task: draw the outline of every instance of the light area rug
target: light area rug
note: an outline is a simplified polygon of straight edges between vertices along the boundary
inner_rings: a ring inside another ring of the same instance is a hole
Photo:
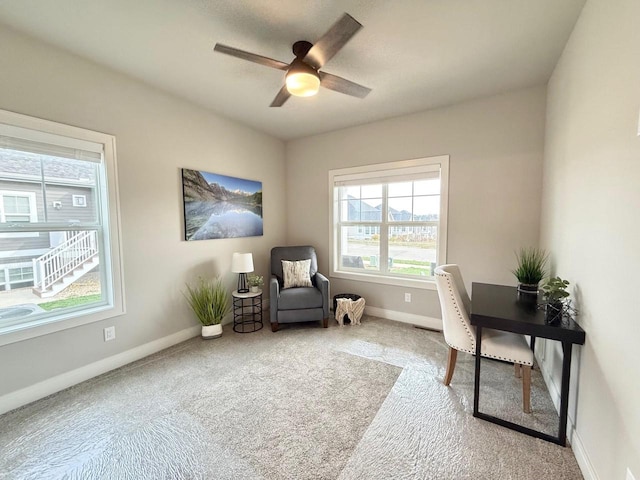
[[[269,332],[241,336],[227,333],[220,340],[206,341],[195,339],[0,417],[0,479],[76,478],[81,479],[261,479],[330,479],[338,476],[402,370],[396,366],[335,350],[330,346],[328,330],[303,328],[276,335]]]
[[[472,406],[464,391],[448,388],[434,374],[433,367],[423,364],[415,364],[405,367],[398,380],[340,476],[339,480],[372,479],[466,479],[492,480],[496,479],[539,480],[582,479],[581,474],[570,450],[544,441],[532,438],[474,418],[471,414]]]

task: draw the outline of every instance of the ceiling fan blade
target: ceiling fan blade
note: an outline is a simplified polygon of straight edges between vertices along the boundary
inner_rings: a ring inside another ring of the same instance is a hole
[[[325,72],[318,72],[321,80],[321,86],[341,93],[360,98],[365,98],[371,91],[371,89],[345,79]]]
[[[286,85],[284,85],[278,93],[270,105],[270,107],[279,107],[283,105],[288,99],[291,95],[287,89]]]
[[[303,61],[313,66],[316,70],[320,68],[330,59],[355,35],[362,25],[353,18],[349,14],[345,13],[314,45],[309,51]]]
[[[218,43],[214,46],[214,51],[225,54],[260,64],[269,67],[281,70],[286,70],[289,68],[289,64],[273,59],[238,49]]]

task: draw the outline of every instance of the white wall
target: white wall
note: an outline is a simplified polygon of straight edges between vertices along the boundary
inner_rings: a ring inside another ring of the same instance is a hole
[[[640,480],[640,373],[638,280],[636,276],[640,270],[640,139],[637,134],[640,104],[640,4],[637,0],[589,0],[586,5],[549,83],[548,90],[541,241],[551,252],[555,273],[572,282],[580,313],[579,322],[586,331],[586,345],[576,354],[572,395],[579,402],[570,408],[577,434],[572,444],[586,475],[604,480],[625,478],[625,468],[630,465],[636,478]],[[557,350],[547,352],[547,368],[553,369],[554,381],[559,384],[559,355]]]
[[[0,27],[0,108],[115,135],[117,143],[127,315],[120,317],[0,347],[1,376],[0,395],[6,394],[175,333],[198,324],[181,295],[185,281],[193,280],[200,274],[208,276],[222,275],[231,288],[237,277],[229,272],[232,251],[253,251],[257,274],[267,274],[269,249],[285,239],[284,200],[284,142],[225,119],[114,72]],[[181,184],[180,170],[182,166],[262,181],[264,196],[264,236],[259,237],[183,242]],[[102,329],[109,325],[116,325],[117,340],[103,343]]]
[[[400,117],[293,141],[287,143],[287,239],[290,244],[311,244],[317,247],[321,272],[329,273],[328,170],[337,168],[372,164],[445,154],[450,155],[449,225],[448,232],[448,262],[460,264],[468,286],[473,280],[515,285],[515,279],[510,272],[515,263],[514,251],[522,246],[538,244],[546,88],[536,87],[448,107]],[[346,292],[361,294],[366,298],[367,305],[402,314],[441,318],[436,290],[421,290],[331,278],[332,294]],[[404,303],[404,294],[412,291],[412,303]]]

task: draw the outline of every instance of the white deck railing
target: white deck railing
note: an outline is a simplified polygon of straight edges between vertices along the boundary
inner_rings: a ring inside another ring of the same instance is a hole
[[[67,240],[45,254],[33,260],[34,283],[34,287],[43,292],[48,289],[58,281],[79,267],[98,254],[96,231],[73,231],[67,233]]]

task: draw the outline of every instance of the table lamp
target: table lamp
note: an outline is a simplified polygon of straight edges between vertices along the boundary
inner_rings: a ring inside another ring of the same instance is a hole
[[[232,262],[231,269],[233,273],[237,273],[239,274],[237,290],[238,293],[246,293],[250,291],[247,285],[247,273],[254,271],[252,253],[242,253],[234,252],[232,258]]]

